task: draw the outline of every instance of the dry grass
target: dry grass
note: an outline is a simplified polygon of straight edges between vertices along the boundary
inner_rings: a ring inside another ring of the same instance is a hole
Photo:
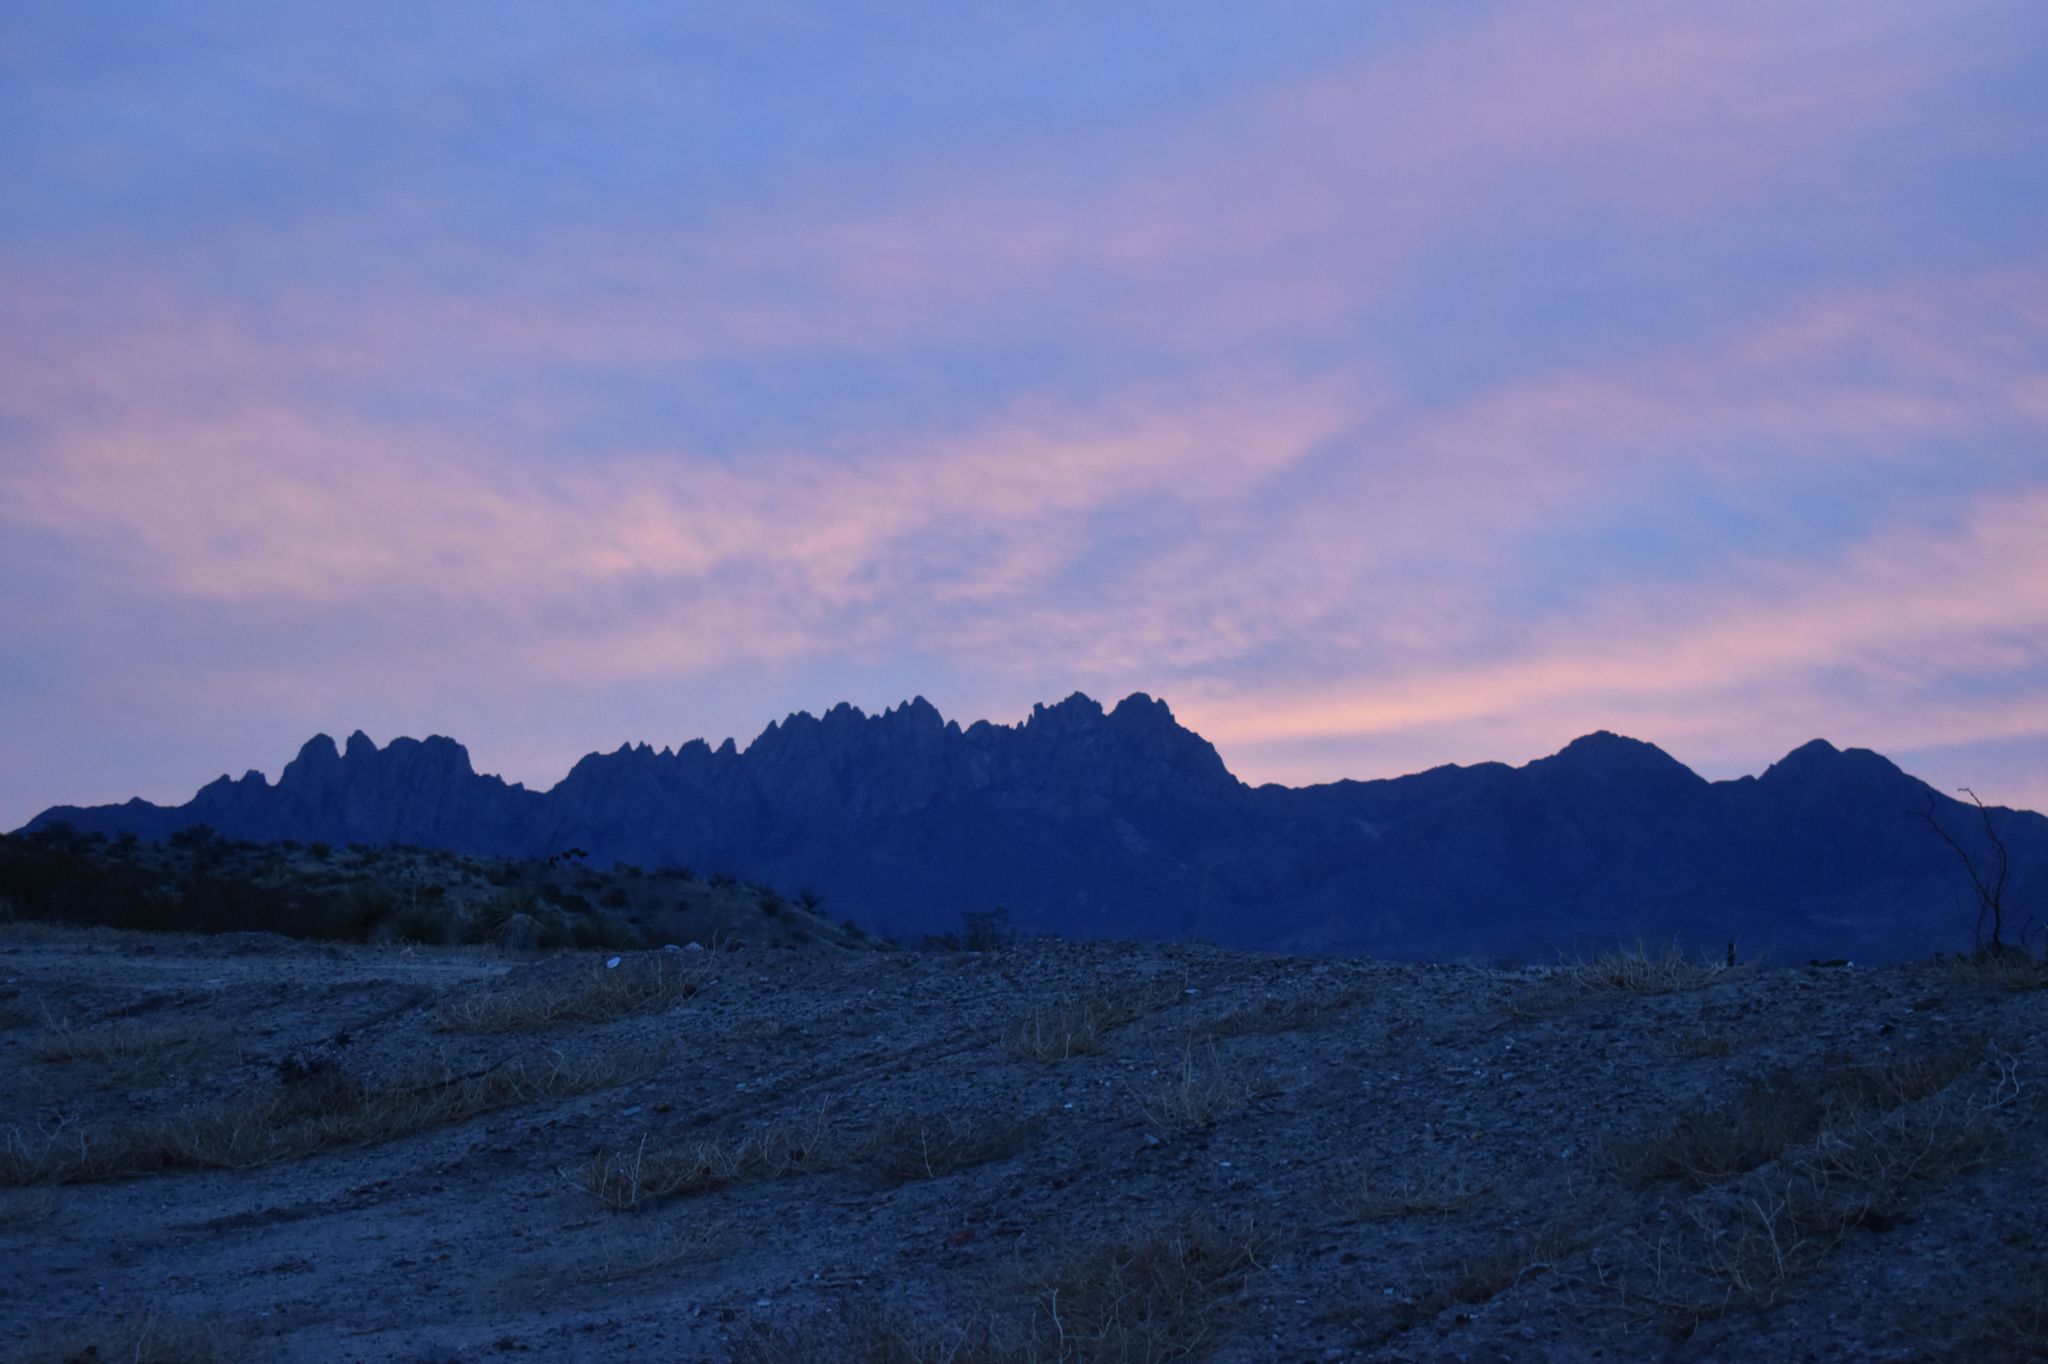
[[[172,1364],[235,1364],[252,1356],[256,1345],[249,1332],[214,1318],[177,1317],[152,1308],[125,1317],[101,1318],[93,1325],[67,1330],[28,1346],[16,1359],[22,1364]]]
[[[1226,1228],[1203,1216],[1189,1215],[1130,1237],[1082,1248],[1023,1278],[1033,1302],[1021,1338],[999,1359],[1120,1364],[1203,1358],[1224,1342],[1235,1317],[1236,1296],[1272,1246],[1271,1238],[1252,1226]]]
[[[886,1183],[897,1184],[942,1177],[955,1172],[1009,1158],[1037,1141],[1041,1129],[1037,1123],[998,1119],[977,1119],[946,1115],[915,1114],[886,1117],[878,1121],[860,1147],[857,1159]]]
[[[689,1196],[732,1185],[839,1168],[848,1158],[847,1145],[833,1128],[828,1114],[822,1108],[806,1119],[774,1122],[751,1132],[693,1138],[673,1145],[654,1145],[646,1138],[631,1148],[597,1151],[582,1171],[582,1185],[614,1211],[632,1211],[656,1199]]]
[[[1609,1170],[1634,1183],[1675,1179],[1701,1189],[1722,1183],[1767,1164],[1811,1140],[1826,1127],[1845,1129],[1872,1114],[1883,1114],[1938,1094],[1979,1063],[1984,1054],[1982,1039],[1965,1039],[1860,1062],[1835,1062],[1807,1068],[1786,1068],[1752,1080],[1720,1104],[1683,1111],[1660,1128],[1609,1147],[1604,1155]]]
[[[1920,1189],[1978,1166],[1998,1144],[2000,1133],[1984,1108],[1947,1097],[1885,1113],[1862,1113],[1824,1129],[1817,1139],[1734,1188],[1727,1197],[1689,1201],[1685,1211],[1698,1235],[1698,1261],[1726,1299],[1766,1309],[1829,1256],[1854,1227],[1887,1228],[1903,1216]]]
[[[436,1026],[445,1032],[502,1033],[535,1030],[558,1025],[599,1023],[638,1013],[661,1012],[699,993],[704,969],[679,954],[654,953],[621,959],[617,967],[609,968],[599,959],[555,978],[507,989],[465,991],[444,1000],[436,1011]]]
[[[29,1007],[26,1001],[16,997],[10,996],[0,999],[0,1031],[12,1031],[31,1026],[39,1021],[39,1015]]]
[[[1052,1062],[1104,1052],[1108,1033],[1182,999],[1185,987],[1178,982],[1156,982],[1148,984],[1102,991],[1059,1001],[1030,1010],[1011,1030],[1007,1041],[1012,1052],[1024,1058]]]
[[[1852,1103],[1831,1109],[1811,1139],[1783,1149],[1766,1165],[1682,1201],[1679,1234],[1666,1233],[1647,1257],[1649,1288],[1624,1294],[1683,1322],[1694,1322],[1722,1314],[1735,1304],[1763,1310],[1785,1298],[1859,1227],[1882,1230],[1896,1223],[1928,1189],[1986,1162],[2005,1137],[1994,1115],[1997,1101],[1967,1098],[1947,1090],[1888,1108]]]
[[[576,1058],[554,1051],[509,1060],[477,1072],[458,1073],[441,1063],[429,1063],[396,1077],[372,1079],[337,1071],[251,1088],[211,1106],[164,1119],[110,1122],[99,1127],[67,1123],[40,1129],[14,1128],[0,1135],[0,1183],[19,1185],[78,1183],[189,1169],[245,1169],[337,1149],[369,1145],[468,1120],[483,1113],[616,1085],[650,1072],[661,1057],[616,1051]]]
[[[1699,989],[1721,978],[1731,970],[1724,960],[1690,957],[1675,942],[1652,948],[1639,942],[1632,948],[1607,951],[1569,964],[1554,979],[1563,978],[1582,991],[1590,993],[1613,992],[1643,995],[1662,995]]]
[[[1192,1035],[1201,1040],[1212,1040],[1245,1035],[1267,1035],[1310,1030],[1328,1025],[1345,1011],[1368,998],[1370,993],[1361,985],[1321,996],[1267,997],[1255,1005],[1195,1024]]]
[[[1654,948],[1638,943],[1634,948],[1614,950],[1562,964],[1543,975],[1532,990],[1508,1001],[1506,1009],[1511,1016],[1526,1020],[1546,1018],[1568,1013],[1595,997],[1618,994],[1653,996],[1696,990],[1748,968],[1730,967],[1721,959],[1689,957],[1676,943]]]
[[[2022,951],[1982,952],[1943,958],[1939,965],[1940,973],[1946,978],[1960,985],[2004,992],[2023,992],[2048,988],[2048,955],[2037,957]]]
[[[1212,1049],[1199,1063],[1192,1045],[1184,1049],[1179,1066],[1149,1089],[1136,1092],[1141,1116],[1163,1135],[1174,1136],[1207,1129],[1225,1117],[1243,1110],[1262,1092],[1242,1068],[1222,1061]]]
[[[857,1304],[792,1325],[755,1325],[734,1344],[736,1364],[1159,1364],[1206,1359],[1228,1340],[1238,1315],[1236,1298],[1272,1243],[1251,1226],[1228,1231],[1204,1217],[1189,1216],[1124,1238],[1081,1247],[1021,1276],[1016,1286],[1020,1302],[993,1306],[950,1326],[934,1325],[931,1313],[913,1320]]]
[[[1415,1319],[1431,1318],[1448,1309],[1488,1302],[1531,1278],[1551,1271],[1580,1248],[1585,1237],[1574,1234],[1565,1221],[1551,1221],[1530,1232],[1502,1236],[1478,1255],[1458,1260],[1423,1286],[1422,1290],[1406,1308]]]
[[[1412,1295],[1404,1298],[1386,1297],[1376,1291],[1353,1298],[1334,1301],[1325,1310],[1322,1320],[1346,1325],[1358,1334],[1355,1343],[1371,1349],[1452,1309],[1469,1309],[1488,1302],[1525,1282],[1555,1272],[1597,1236],[1586,1224],[1557,1218],[1524,1232],[1498,1235],[1475,1254],[1441,1263],[1425,1275]]]
[[[1823,1094],[1802,1073],[1786,1070],[1749,1082],[1722,1103],[1682,1111],[1657,1130],[1610,1145],[1602,1154],[1608,1169],[1629,1182],[1643,1184],[1672,1178],[1701,1189],[1732,1179],[1778,1158],[1782,1153],[1811,1136],[1824,1116]]]
[[[2007,1281],[2017,1289],[2009,1295],[1990,1296],[1980,1305],[1980,1318],[1968,1338],[1942,1357],[1978,1361],[1982,1364],[2035,1364],[2048,1357],[2048,1260],[2038,1259],[2019,1265]]]
[[[138,1022],[127,1018],[88,1027],[54,1026],[37,1041],[36,1058],[45,1063],[89,1062],[104,1067],[127,1070],[142,1066],[175,1066],[189,1063],[219,1049],[227,1037],[227,1030],[220,1025],[194,1022]]]

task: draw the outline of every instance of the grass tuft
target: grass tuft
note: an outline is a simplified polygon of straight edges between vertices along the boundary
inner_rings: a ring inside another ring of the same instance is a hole
[[[1225,1117],[1243,1110],[1262,1092],[1240,1067],[1223,1062],[1212,1049],[1199,1063],[1192,1045],[1184,1048],[1179,1066],[1154,1086],[1137,1094],[1142,1117],[1163,1135],[1176,1136],[1206,1130]]]
[[[1719,979],[1733,969],[1720,959],[1690,957],[1674,942],[1653,949],[1639,942],[1633,948],[1612,950],[1570,964],[1559,974],[1584,993],[1616,992],[1643,995],[1662,995],[1699,989]]]
[[[1068,998],[1032,1009],[1011,1028],[1008,1041],[1011,1052],[1022,1057],[1051,1063],[1078,1056],[1101,1054],[1106,1048],[1106,1037],[1110,1032],[1182,999],[1183,987],[1177,982],[1157,982]]]
[[[621,959],[617,967],[608,969],[603,960],[593,960],[559,976],[509,988],[463,991],[444,1000],[436,1011],[435,1026],[448,1032],[495,1033],[530,1031],[559,1025],[600,1023],[638,1013],[660,1012],[695,996],[702,987],[702,970],[677,953],[653,953]]]
[[[632,1211],[653,1200],[694,1195],[736,1184],[770,1180],[793,1174],[820,1172],[841,1166],[847,1156],[823,1109],[805,1120],[775,1122],[749,1133],[705,1136],[670,1145],[653,1145],[647,1138],[629,1148],[598,1150],[584,1168],[582,1185],[614,1211]]]
[[[898,1184],[939,1178],[962,1170],[1004,1160],[1028,1148],[1041,1135],[1038,1123],[1003,1119],[985,1120],[946,1115],[908,1114],[879,1119],[859,1149],[858,1159],[885,1183]]]

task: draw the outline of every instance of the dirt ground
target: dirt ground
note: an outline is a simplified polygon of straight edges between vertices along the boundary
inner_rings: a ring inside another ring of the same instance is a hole
[[[1274,957],[1190,946],[1036,942],[986,954],[747,949],[515,958],[489,950],[335,946],[247,934],[204,938],[0,925],[0,1353],[27,1359],[546,1360],[2018,1360],[2048,1357],[2048,988],[1957,966],[1735,968],[1639,960],[1619,975],[1562,967],[1510,970]]]

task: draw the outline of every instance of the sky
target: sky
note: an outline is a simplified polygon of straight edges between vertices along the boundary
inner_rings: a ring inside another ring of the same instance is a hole
[[[1711,778],[1757,771],[1809,738],[1875,748],[1938,785],[2048,810],[2048,8],[2035,0],[1224,4],[446,4],[13,0],[0,23],[0,828],[54,803],[181,799],[219,773],[276,772],[313,732],[457,736],[481,769],[544,788],[587,750],[754,735],[787,712],[928,698],[949,717],[1013,722],[1066,693],[1160,695],[1247,780],[1298,783],[1539,756],[1601,727],[1652,741]]]

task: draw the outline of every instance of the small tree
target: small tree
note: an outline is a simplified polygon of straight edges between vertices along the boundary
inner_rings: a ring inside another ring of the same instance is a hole
[[[1974,946],[1977,953],[1997,955],[2008,950],[2003,938],[2006,918],[2005,894],[2010,870],[2009,852],[1992,821],[1990,811],[1972,789],[1957,788],[1969,797],[1976,807],[1992,850],[1988,866],[1980,867],[1978,860],[1938,821],[1933,793],[1929,793],[1926,810],[1914,812],[1955,852],[1963,864],[1977,899],[1977,913]],[[1988,943],[1985,936],[1987,923],[1990,930]]]

